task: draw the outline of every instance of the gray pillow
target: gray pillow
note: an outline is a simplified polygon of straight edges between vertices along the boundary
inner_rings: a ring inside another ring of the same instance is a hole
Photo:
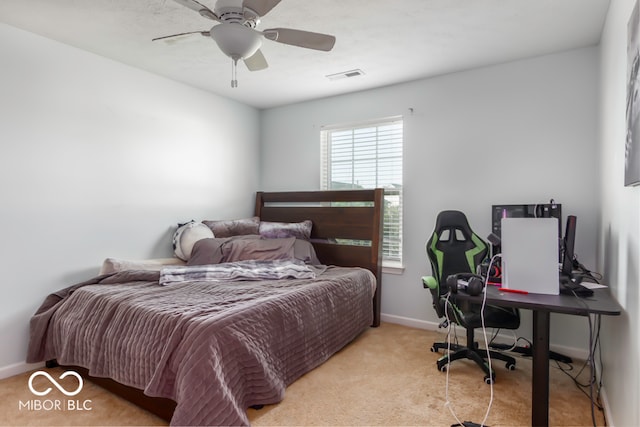
[[[294,245],[294,256],[295,258],[304,262],[307,264],[316,265],[321,265],[320,261],[317,257],[315,250],[313,246],[310,242],[306,240],[296,239]]]
[[[236,238],[227,242],[222,246],[223,262],[233,262],[249,260],[260,260],[265,261],[269,260],[294,259],[294,243],[296,239],[292,237],[283,239],[264,239],[258,238],[254,239],[246,238]]]
[[[312,244],[308,241],[293,238],[275,239],[265,239],[255,235],[245,235],[228,238],[212,238],[202,239],[195,243],[187,265],[205,265],[246,260],[269,260],[295,258],[311,265],[321,265]]]
[[[263,221],[259,223],[259,234],[265,238],[282,238],[295,237],[299,239],[309,240],[310,238],[312,227],[312,220],[306,220],[298,223],[270,222]]]
[[[223,255],[222,254],[222,245],[229,239],[225,238],[206,238],[198,241],[194,244],[191,255],[187,263],[188,266],[197,265],[204,265],[217,264],[222,262]]]
[[[212,231],[215,237],[218,238],[230,237],[238,235],[255,235],[259,234],[259,217],[255,216],[250,218],[230,220],[206,220],[201,222],[209,227]]]

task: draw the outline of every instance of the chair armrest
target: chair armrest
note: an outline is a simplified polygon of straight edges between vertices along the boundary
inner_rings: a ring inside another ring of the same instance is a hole
[[[438,284],[436,278],[432,276],[424,276],[422,277],[423,287],[426,289],[434,290],[434,291],[438,289]]]

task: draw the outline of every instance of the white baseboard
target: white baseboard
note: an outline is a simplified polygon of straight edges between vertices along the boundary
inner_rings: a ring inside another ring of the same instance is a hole
[[[419,329],[430,330],[434,331],[438,329],[438,323],[421,320],[399,316],[381,313],[380,317],[381,321],[415,328]]]
[[[554,351],[572,358],[573,359],[577,359],[581,361],[587,360],[589,356],[589,353],[587,349],[581,349],[577,348],[551,344],[550,346],[550,350]]]
[[[0,367],[0,379],[8,378],[32,370],[43,367],[45,363],[40,363],[30,364],[23,362],[18,363],[2,367]]]
[[[614,420],[608,415],[612,413],[611,410],[606,391],[606,388],[603,386],[600,391],[600,396],[606,422],[605,426],[606,425],[611,427],[615,427],[614,422],[613,424]]]

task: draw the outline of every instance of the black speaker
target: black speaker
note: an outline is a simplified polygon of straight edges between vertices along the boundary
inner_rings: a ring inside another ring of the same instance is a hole
[[[464,290],[468,294],[474,296],[480,295],[484,287],[484,278],[478,275],[469,273],[459,273],[457,274],[448,276],[446,282],[448,288],[451,293],[455,294],[460,289]],[[467,281],[467,285],[458,284],[458,280],[463,280]]]

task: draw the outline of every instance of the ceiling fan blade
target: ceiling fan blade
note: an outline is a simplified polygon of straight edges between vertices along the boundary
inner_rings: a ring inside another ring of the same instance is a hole
[[[269,12],[277,5],[279,4],[281,0],[243,0],[243,8],[248,9],[254,12],[260,17],[265,16]]]
[[[216,21],[220,22],[220,18],[210,9],[204,5],[195,0],[173,0],[176,2],[184,6],[197,12],[202,16],[210,19]]]
[[[263,30],[263,34],[267,39],[281,43],[291,45],[324,51],[329,51],[334,47],[336,39],[334,36],[324,34],[285,28],[275,28],[271,29]]]
[[[188,32],[175,34],[166,36],[158,37],[151,40],[154,41],[172,38],[177,37],[194,34],[200,34],[203,36],[209,37],[210,33],[209,31],[191,31],[193,32]]]
[[[259,49],[250,57],[243,60],[245,64],[250,71],[258,71],[267,68],[268,64],[265,58],[260,49]]]

